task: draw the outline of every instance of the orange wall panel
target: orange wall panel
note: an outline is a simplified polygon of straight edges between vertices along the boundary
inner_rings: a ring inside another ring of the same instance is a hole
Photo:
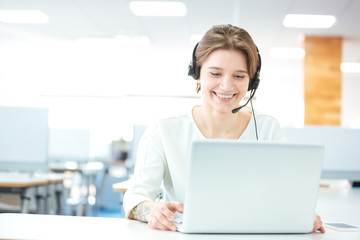
[[[338,37],[324,37],[306,36],[304,42],[305,55],[304,62],[304,84],[305,116],[305,125],[341,125],[341,73],[340,66],[342,59],[342,38]]]

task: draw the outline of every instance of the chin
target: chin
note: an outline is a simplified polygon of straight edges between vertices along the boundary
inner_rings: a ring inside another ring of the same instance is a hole
[[[226,113],[232,113],[232,110],[236,108],[237,107],[233,107],[229,108],[215,108],[215,109],[217,112],[225,114]]]

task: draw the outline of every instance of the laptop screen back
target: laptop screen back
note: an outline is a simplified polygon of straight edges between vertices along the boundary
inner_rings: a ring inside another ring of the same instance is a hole
[[[293,233],[308,232],[312,229],[321,172],[321,167],[323,156],[323,147],[316,145],[307,145],[279,143],[242,142],[230,140],[206,140],[193,143],[189,167],[189,173],[187,181],[187,190],[184,205],[183,228],[185,232],[262,233]]]

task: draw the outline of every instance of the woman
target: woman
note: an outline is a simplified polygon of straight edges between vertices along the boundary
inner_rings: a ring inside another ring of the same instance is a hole
[[[270,116],[258,114],[252,119],[252,112],[246,109],[237,112],[233,110],[239,107],[239,103],[249,89],[253,95],[257,87],[260,68],[260,56],[250,35],[243,29],[230,25],[220,25],[211,28],[194,49],[193,62],[188,73],[195,78],[197,85],[197,91],[202,93],[202,105],[193,107],[192,112],[169,118],[161,119],[153,126],[147,129],[139,145],[134,176],[133,186],[128,189],[124,197],[124,204],[125,216],[131,219],[147,222],[150,228],[175,231],[176,227],[170,220],[175,218],[175,212],[182,213],[185,189],[185,183],[184,179],[187,174],[187,160],[191,144],[195,140],[211,138],[271,141],[283,141],[284,137],[277,121]],[[316,215],[313,232],[317,230],[324,232],[320,218]],[[155,201],[161,185],[164,190],[164,201]]]

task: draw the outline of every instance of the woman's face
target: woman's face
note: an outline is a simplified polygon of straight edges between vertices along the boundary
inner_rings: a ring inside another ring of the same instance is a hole
[[[239,103],[245,95],[247,91],[250,79],[247,66],[246,56],[241,51],[235,50],[218,49],[212,52],[207,58],[201,66],[200,79],[198,80],[201,86],[201,90],[203,95],[203,104],[205,108],[222,113],[229,113],[233,109],[239,106]]]

